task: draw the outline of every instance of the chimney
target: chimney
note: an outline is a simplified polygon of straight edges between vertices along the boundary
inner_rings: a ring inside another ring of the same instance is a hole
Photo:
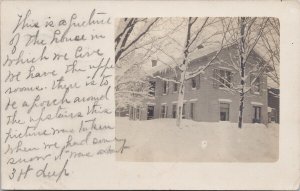
[[[152,62],[152,67],[158,66],[157,65],[157,60],[151,60]]]
[[[201,49],[205,47],[201,44],[197,46],[197,49]]]

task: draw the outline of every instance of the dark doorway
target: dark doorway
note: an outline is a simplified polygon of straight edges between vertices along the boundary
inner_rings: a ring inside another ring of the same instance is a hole
[[[147,120],[150,120],[154,118],[154,106],[149,105],[147,109]]]

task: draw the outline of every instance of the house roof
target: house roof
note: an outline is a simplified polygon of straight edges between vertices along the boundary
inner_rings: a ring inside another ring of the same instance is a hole
[[[210,47],[206,49],[200,49],[190,54],[189,58],[190,62],[188,69],[188,71],[193,71],[199,67],[200,65],[204,65],[208,63],[217,53],[219,51],[217,47]],[[178,69],[178,64],[175,63],[180,63],[184,60],[182,58],[178,58],[172,62],[164,63],[160,63],[156,65],[158,66],[153,67],[146,71],[151,74],[156,74],[160,72],[166,71],[169,69]],[[237,50],[236,44],[232,44],[223,48],[220,52],[217,58],[223,60],[222,56],[223,54],[223,56],[227,54],[238,55],[233,53],[235,52],[233,51]],[[259,64],[263,64],[266,62],[265,61],[262,57],[262,56],[257,53],[257,50],[255,50],[251,52],[250,57],[257,59]],[[218,61],[214,61],[215,64]],[[268,68],[268,71],[270,71],[270,68]]]

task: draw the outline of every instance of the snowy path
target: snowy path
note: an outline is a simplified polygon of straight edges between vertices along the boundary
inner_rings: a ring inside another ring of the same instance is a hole
[[[127,138],[127,145],[132,148],[125,150],[123,154],[117,156],[117,160],[155,162],[182,162],[186,161],[201,162],[269,162],[276,161],[278,153],[278,125],[272,124],[268,128],[262,124],[244,124],[243,129],[237,128],[237,124],[228,122],[216,123],[195,122],[190,120],[183,120],[183,127],[180,129],[176,127],[174,119],[160,119],[144,121],[130,121],[126,118],[116,118],[116,137]]]

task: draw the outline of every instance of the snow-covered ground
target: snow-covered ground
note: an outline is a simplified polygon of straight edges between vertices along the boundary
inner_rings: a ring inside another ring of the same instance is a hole
[[[278,124],[269,124],[267,128],[264,124],[244,124],[243,128],[239,129],[236,123],[224,122],[217,123],[197,122],[190,120],[184,120],[181,128],[175,127],[175,119],[159,119],[143,121],[132,121],[125,117],[120,117],[116,119],[116,136],[119,138],[126,138],[129,149],[124,150],[123,154],[117,155],[117,160],[133,161],[162,162],[177,162],[192,161],[196,162],[200,161],[207,162],[272,162],[277,160],[278,156],[278,136],[279,128]]]

